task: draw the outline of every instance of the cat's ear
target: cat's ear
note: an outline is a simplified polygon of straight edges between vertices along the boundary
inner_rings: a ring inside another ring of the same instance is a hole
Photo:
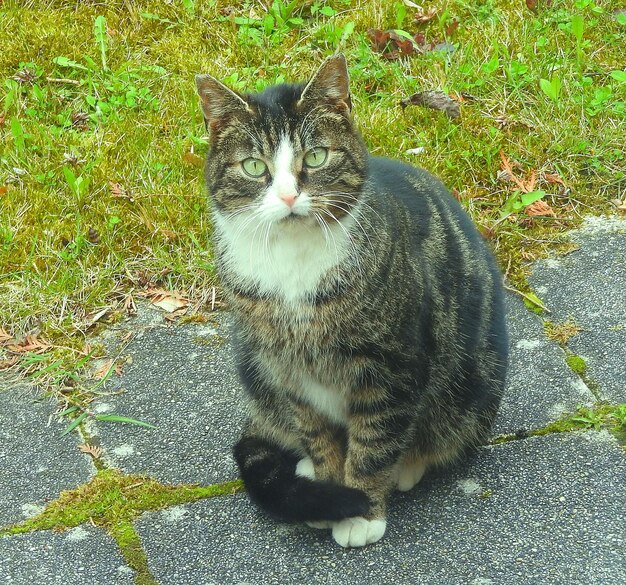
[[[304,89],[301,96],[299,103],[324,102],[347,113],[351,111],[351,101],[349,89],[349,76],[346,59],[343,54],[336,54],[326,59]]]
[[[230,89],[210,75],[196,75],[195,79],[198,93],[201,99],[202,108],[207,128],[213,132],[217,131],[231,115],[244,112],[252,113],[252,110],[247,102],[238,94]]]

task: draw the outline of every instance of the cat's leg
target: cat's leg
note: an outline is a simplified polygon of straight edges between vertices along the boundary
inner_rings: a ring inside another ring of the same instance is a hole
[[[346,486],[354,487],[367,493],[371,503],[368,515],[361,517],[348,518],[334,524],[332,533],[336,542],[344,547],[358,547],[377,542],[386,532],[386,510],[387,500],[396,485],[394,473],[402,451],[399,445],[406,430],[401,418],[393,420],[396,416],[392,407],[377,403],[371,412],[361,406],[358,413],[349,418],[348,447],[345,468],[344,482]]]
[[[395,485],[398,490],[403,492],[411,490],[422,478],[427,467],[427,461],[423,458],[409,452],[403,456],[395,467],[393,474],[393,478]]]
[[[293,406],[299,434],[305,450],[309,456],[300,460],[296,469],[298,475],[312,479],[331,481],[337,483],[343,483],[346,442],[344,431],[332,423],[305,402],[296,402]]]

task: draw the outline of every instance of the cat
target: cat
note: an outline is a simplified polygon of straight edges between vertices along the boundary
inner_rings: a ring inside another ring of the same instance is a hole
[[[486,440],[503,392],[507,365],[507,344],[501,275],[489,250],[467,215],[440,182],[426,171],[392,160],[370,156],[352,118],[346,57],[338,54],[326,59],[308,83],[275,85],[252,95],[236,93],[208,74],[195,76],[210,143],[205,172],[213,209],[215,262],[234,317],[235,350],[250,417],[233,452],[250,498],[277,519],[332,529],[334,540],[343,547],[357,547],[378,541],[385,534],[387,500],[394,489],[410,490],[429,467],[451,463]]]

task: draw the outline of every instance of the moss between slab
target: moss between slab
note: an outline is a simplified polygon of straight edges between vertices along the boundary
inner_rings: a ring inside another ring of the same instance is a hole
[[[89,522],[106,530],[116,541],[127,563],[136,573],[135,582],[139,585],[152,585],[156,583],[149,571],[146,556],[132,522],[144,512],[158,510],[169,506],[188,503],[207,498],[233,494],[244,490],[241,479],[207,486],[189,485],[164,485],[152,478],[138,475],[126,475],[116,469],[100,469],[90,481],[72,490],[62,492],[58,499],[48,504],[40,514],[23,522],[0,530],[0,536],[13,535],[39,530],[50,530],[61,531]]]
[[[496,436],[489,443],[495,445],[534,436],[544,436],[549,434],[591,429],[595,430],[606,429],[614,435],[626,451],[626,404],[617,404],[599,403],[591,407],[581,406],[573,413],[564,414],[561,418],[548,424],[543,427],[529,431],[524,431],[513,434]]]

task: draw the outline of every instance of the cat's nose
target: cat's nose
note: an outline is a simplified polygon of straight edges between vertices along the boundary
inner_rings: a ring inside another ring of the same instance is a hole
[[[293,193],[288,193],[284,194],[280,194],[279,196],[281,200],[287,204],[290,208],[293,207],[297,198],[297,194]]]

